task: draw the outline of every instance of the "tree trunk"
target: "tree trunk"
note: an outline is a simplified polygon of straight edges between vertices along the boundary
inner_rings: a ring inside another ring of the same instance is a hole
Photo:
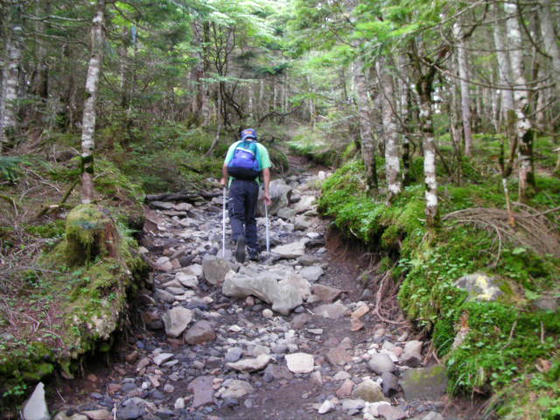
[[[43,19],[36,22],[36,28],[37,34],[36,38],[37,48],[37,66],[33,83],[33,93],[40,101],[36,108],[35,117],[36,121],[41,122],[46,111],[46,107],[48,95],[49,66],[47,60],[47,49],[46,42],[43,38],[47,31],[47,24]],[[36,0],[36,4],[37,16],[48,15],[50,12],[50,1]]]
[[[376,64],[379,80],[383,94],[382,97],[382,114],[383,130],[385,142],[385,155],[386,179],[388,191],[388,202],[391,202],[401,191],[402,186],[401,181],[401,175],[399,155],[399,136],[395,119],[395,114],[396,110],[393,104],[392,100],[394,96],[393,83],[393,78],[389,71],[386,64],[386,60],[379,59]]]
[[[6,55],[2,81],[2,97],[0,103],[0,154],[15,134],[17,122],[17,107],[20,63],[22,58],[23,38],[22,13],[21,5],[16,2],[9,6],[10,17],[5,50]]]
[[[541,0],[541,6],[539,10],[539,14],[541,33],[543,40],[545,51],[550,55],[552,63],[552,70],[553,68],[552,77],[556,84],[556,88],[560,91],[560,49],[558,45],[558,40],[555,34],[553,23],[551,19],[552,13],[551,0]]]
[[[533,159],[533,135],[532,124],[528,117],[529,105],[528,91],[524,73],[523,52],[523,46],[520,25],[518,21],[518,13],[517,4],[512,2],[505,2],[504,7],[508,18],[506,23],[508,43],[511,49],[510,53],[511,69],[513,78],[515,82],[514,101],[516,120],[515,128],[518,145],[519,175],[519,201],[527,201],[529,185],[534,186]]]
[[[472,133],[471,126],[472,122],[471,111],[471,101],[468,80],[469,76],[468,73],[467,52],[465,48],[465,41],[463,31],[460,23],[456,22],[453,27],[454,33],[457,40],[457,60],[460,83],[461,99],[461,110],[463,129],[464,143],[465,147],[464,152],[466,156],[470,157],[472,154]]]
[[[95,133],[96,111],[95,109],[99,78],[102,65],[104,36],[103,28],[104,22],[105,0],[98,0],[95,15],[92,22],[91,35],[91,53],[85,87],[86,95],[83,114],[81,143],[82,147],[82,203],[86,204],[92,202],[94,194],[93,178],[94,166],[94,161],[93,163],[95,142],[94,137]]]
[[[498,5],[494,3],[494,17],[496,22],[493,26],[494,45],[495,44],[499,75],[499,85],[511,87],[511,73],[508,53],[506,52],[502,26],[500,21],[501,13]],[[500,89],[503,114],[503,118],[506,122],[510,119],[511,113],[514,109],[513,98],[513,92],[509,89]]]
[[[371,118],[367,83],[363,68],[363,61],[358,57],[353,66],[353,77],[358,109],[361,143],[361,149],[362,157],[366,170],[366,182],[368,190],[377,191],[378,186],[375,157],[376,149]]]

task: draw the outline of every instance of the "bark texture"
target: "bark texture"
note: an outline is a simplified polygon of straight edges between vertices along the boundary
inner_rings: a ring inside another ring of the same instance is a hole
[[[0,103],[0,152],[4,149],[15,133],[17,121],[17,108],[19,77],[19,69],[22,56],[23,40],[23,28],[21,18],[21,5],[16,3],[9,5],[10,18],[5,50],[6,54],[2,78],[2,97]]]
[[[533,138],[532,124],[528,117],[529,107],[529,98],[526,81],[524,73],[523,50],[522,38],[518,16],[518,12],[517,3],[507,2],[504,6],[507,17],[506,28],[507,26],[507,37],[510,48],[510,52],[511,70],[515,85],[514,96],[514,103],[516,118],[515,128],[518,145],[519,177],[519,199],[524,202],[527,198],[529,186],[534,184],[533,164],[532,160]]]
[[[392,201],[394,197],[400,194],[402,186],[399,153],[399,137],[395,117],[395,108],[392,101],[394,96],[393,83],[393,78],[386,65],[385,60],[378,60],[377,65],[377,71],[383,93],[382,98],[382,115],[383,129],[385,144],[385,155],[386,179],[388,191],[388,202]]]
[[[366,170],[366,182],[369,190],[377,190],[378,186],[377,180],[375,158],[375,150],[376,150],[370,112],[370,107],[368,95],[368,90],[366,78],[363,69],[363,62],[360,58],[354,62],[353,71],[353,78],[356,95],[358,110],[361,144],[361,151]]]
[[[511,73],[508,53],[505,49],[505,46],[503,30],[500,18],[502,14],[498,5],[494,3],[494,15],[496,22],[493,26],[493,34],[498,67],[499,83],[502,86],[512,87],[511,78]],[[514,110],[513,97],[513,91],[509,89],[500,89],[502,104],[503,115],[507,118],[509,112]]]
[[[94,162],[93,163],[95,143],[94,137],[95,133],[96,113],[95,109],[99,78],[102,65],[103,55],[104,32],[103,31],[105,4],[105,0],[98,0],[95,15],[92,22],[91,35],[91,55],[89,63],[85,89],[86,93],[86,98],[84,105],[81,142],[82,150],[82,203],[87,204],[93,200],[94,190],[93,182]]]
[[[454,33],[457,40],[457,61],[459,77],[459,82],[461,94],[461,110],[463,130],[464,142],[465,147],[464,152],[466,156],[472,156],[472,141],[473,143],[472,132],[471,99],[469,89],[469,85],[468,81],[469,77],[468,71],[467,52],[465,48],[465,43],[464,34],[460,23],[458,22],[454,24]]]
[[[549,0],[541,0],[541,7],[539,11],[539,17],[541,25],[541,33],[545,48],[545,51],[549,54],[551,58],[553,74],[552,73],[553,79],[556,83],[556,88],[560,91],[560,49],[558,45],[558,40],[555,34],[553,23],[551,19],[552,12],[551,1]]]

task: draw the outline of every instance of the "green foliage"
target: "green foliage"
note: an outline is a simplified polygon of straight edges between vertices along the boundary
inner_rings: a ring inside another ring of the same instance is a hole
[[[0,180],[4,179],[12,183],[16,182],[21,172],[20,173],[19,165],[23,163],[23,159],[21,157],[5,156],[0,156]]]

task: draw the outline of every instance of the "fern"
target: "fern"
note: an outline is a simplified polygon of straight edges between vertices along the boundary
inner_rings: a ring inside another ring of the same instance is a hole
[[[23,159],[19,157],[5,156],[0,156],[0,178],[8,181],[11,183],[15,183],[21,173],[19,165],[23,163]]]

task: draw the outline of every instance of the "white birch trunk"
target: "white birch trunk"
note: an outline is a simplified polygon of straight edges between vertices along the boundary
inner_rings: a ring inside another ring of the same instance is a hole
[[[519,179],[519,199],[522,201],[526,200],[529,184],[533,182],[532,161],[533,134],[531,122],[527,115],[529,104],[527,85],[524,73],[523,50],[523,45],[520,25],[518,21],[518,13],[517,4],[513,2],[506,2],[504,5],[507,17],[506,23],[508,44],[511,49],[510,53],[511,69],[513,78],[515,83],[514,98],[514,103],[516,118],[515,128],[518,143]]]
[[[511,87],[512,86],[511,79],[511,73],[508,52],[506,51],[502,26],[499,20],[501,13],[498,5],[494,3],[494,16],[496,21],[493,27],[493,34],[499,73],[499,85]],[[507,120],[509,112],[514,110],[513,97],[513,90],[505,89],[500,90],[502,103],[503,115],[505,120]]]
[[[385,60],[379,59],[376,64],[378,76],[379,77],[382,91],[382,116],[383,130],[385,142],[385,155],[386,179],[388,191],[388,202],[391,202],[401,191],[402,186],[399,153],[399,136],[395,119],[395,114],[396,110],[393,104],[392,100],[394,96],[393,83],[393,78],[385,64]]]
[[[12,5],[13,10],[12,14],[13,20],[10,24],[8,37],[6,45],[6,55],[2,81],[2,97],[0,103],[0,153],[15,133],[17,121],[16,122],[20,63],[22,56],[22,47],[23,29],[20,18],[21,10],[19,5]]]
[[[361,152],[366,170],[366,182],[368,190],[377,190],[377,180],[375,160],[375,150],[376,150],[371,119],[371,114],[367,83],[363,68],[363,61],[358,57],[355,61],[353,67],[353,78],[358,110],[359,123],[361,142]]]
[[[471,126],[472,122],[471,109],[471,100],[468,81],[468,73],[467,52],[465,48],[465,43],[463,31],[460,23],[456,22],[453,27],[455,37],[457,40],[457,60],[460,83],[459,83],[461,94],[461,109],[463,129],[464,143],[465,148],[464,152],[466,156],[472,156],[472,141],[473,143]]]
[[[423,134],[424,167],[426,208],[425,212],[427,225],[432,227],[436,224],[438,217],[438,189],[436,173],[436,151],[432,120],[431,99],[428,97],[429,93],[420,95],[420,117]]]
[[[94,166],[93,162],[95,143],[94,137],[95,133],[96,113],[95,109],[99,78],[102,64],[104,36],[103,28],[104,20],[105,0],[98,0],[97,5],[96,12],[92,22],[91,35],[91,55],[89,63],[85,89],[86,93],[86,98],[84,105],[81,142],[82,152],[82,195],[81,199],[82,203],[90,203],[93,199],[94,192],[93,179]]]

